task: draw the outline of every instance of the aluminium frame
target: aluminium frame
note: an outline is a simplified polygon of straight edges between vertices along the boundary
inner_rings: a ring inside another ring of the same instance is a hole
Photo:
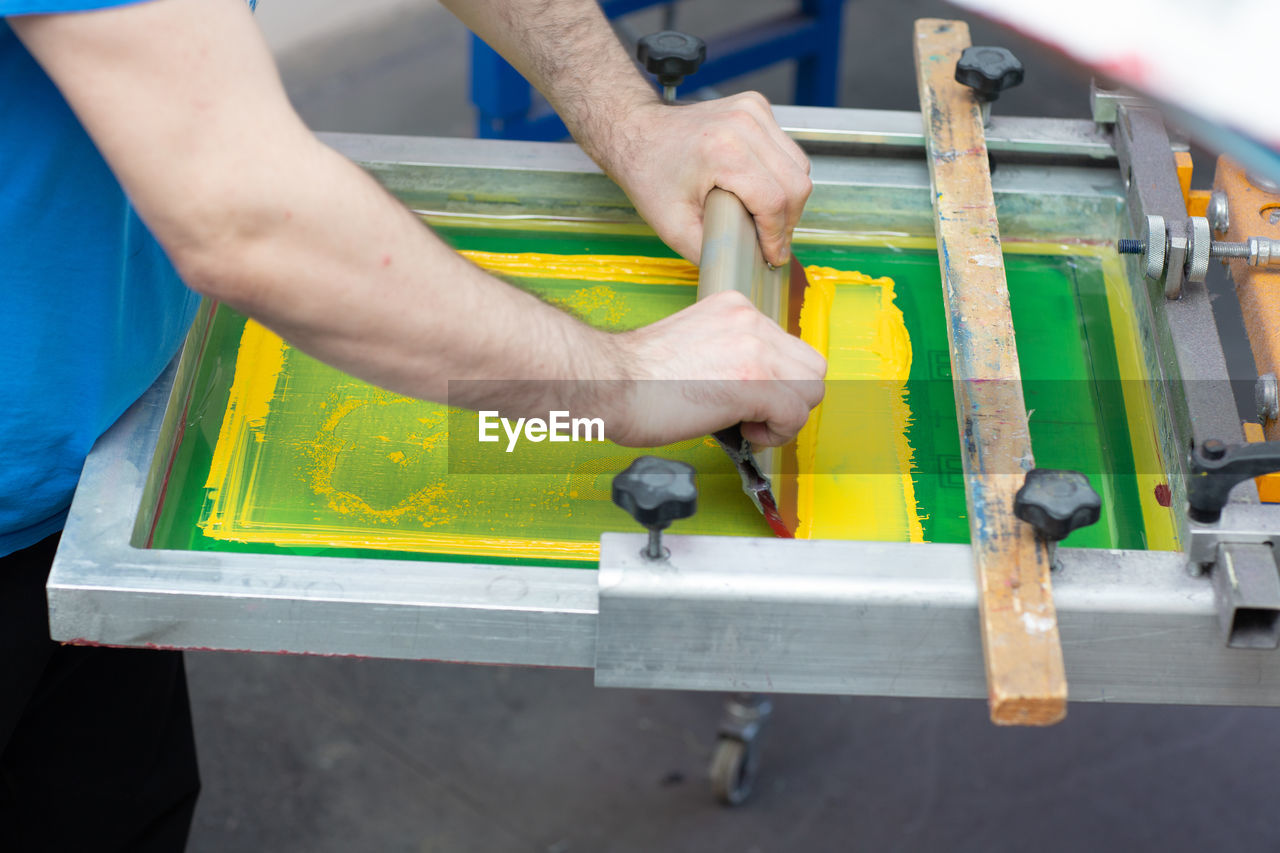
[[[604,534],[599,571],[485,564],[149,550],[133,546],[155,486],[148,473],[167,434],[164,410],[179,369],[174,365],[97,443],[86,464],[48,586],[52,636],[62,641],[163,648],[216,649],[589,668],[601,685],[923,696],[985,696],[972,563],[967,545],[803,542],[668,535],[671,562],[662,568],[637,564],[642,534]],[[1223,648],[1210,579],[1191,575],[1184,553],[1063,549],[1053,583],[1073,700],[1280,705],[1280,657],[1267,652]],[[528,219],[555,217],[628,224],[639,222],[623,194],[572,145],[331,135],[328,143],[362,164],[410,207],[452,215]],[[933,226],[918,114],[778,107],[779,122],[814,149],[814,189],[802,229],[932,235]],[[1004,239],[1109,242],[1125,231],[1124,188],[1105,135],[1089,122],[996,117],[989,144],[996,156],[1010,155],[993,178]],[[1280,509],[1254,504],[1246,512],[1257,543],[1260,529],[1280,531]],[[1158,372],[1164,394],[1179,393],[1175,380]],[[1149,365],[1161,357],[1147,339]],[[1224,526],[1214,541],[1232,541]]]

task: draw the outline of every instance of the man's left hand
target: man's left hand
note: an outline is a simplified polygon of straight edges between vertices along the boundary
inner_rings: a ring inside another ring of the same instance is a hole
[[[789,261],[791,236],[812,188],[807,155],[778,126],[766,99],[758,93],[749,92],[720,99],[684,105],[668,105],[656,101],[631,108],[610,130],[608,150],[599,152],[607,172],[623,187],[639,212],[669,246],[695,264],[700,261],[704,202],[711,188],[719,187],[736,195],[754,217],[764,258],[777,266]]]

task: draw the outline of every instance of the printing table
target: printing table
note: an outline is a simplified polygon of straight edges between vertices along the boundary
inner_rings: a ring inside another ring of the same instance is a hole
[[[180,416],[166,407],[180,370],[176,362],[97,444],[87,462],[48,585],[52,634],[58,641],[138,647],[276,652],[594,669],[597,685],[679,689],[978,698],[986,695],[971,550],[964,544],[805,541],[668,534],[669,563],[655,566],[638,557],[646,536],[623,525],[602,537],[598,570],[481,562],[427,562],[340,557],[160,550],[143,548],[164,480],[162,466]],[[1280,656],[1269,650],[1229,648],[1224,644],[1210,568],[1222,546],[1269,544],[1280,527],[1280,508],[1265,504],[1245,485],[1216,525],[1198,524],[1179,514],[1180,551],[1063,548],[1053,583],[1072,701],[1280,705]],[[563,144],[331,135],[327,142],[361,164],[412,209],[457,217],[576,220],[634,226],[638,220],[623,194],[574,146]],[[1003,240],[1101,246],[1134,233],[1114,132],[1093,122],[996,116],[987,132]],[[837,231],[928,240],[934,233],[919,114],[913,113],[778,107],[779,122],[812,152],[814,188],[800,235]],[[1160,300],[1133,259],[1127,268],[1175,507],[1185,502],[1185,451],[1190,437],[1243,441],[1204,285],[1184,284],[1181,300]]]

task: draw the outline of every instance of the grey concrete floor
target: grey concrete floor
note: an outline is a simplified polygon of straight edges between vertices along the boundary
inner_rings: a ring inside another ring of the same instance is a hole
[[[779,696],[759,790],[749,806],[729,811],[710,802],[705,775],[721,701],[718,695],[596,690],[588,673],[377,661],[197,653],[187,656],[205,787],[191,840],[191,851],[582,851],[1107,850],[1280,849],[1280,819],[1272,794],[1280,785],[1280,718],[1272,710],[1073,705],[1065,724],[1041,732],[990,727],[982,702]],[[315,21],[303,0],[262,0],[264,27],[278,52],[284,79],[301,114],[315,129],[469,136],[465,31],[437,7],[380,1],[376,15],[337,34],[290,23]],[[942,3],[874,1],[850,3],[844,39],[843,105],[903,109],[916,107],[909,34],[915,16],[957,16]],[[1018,47],[1028,69],[1027,82],[997,106],[1014,114],[1087,116],[1087,83],[1006,34],[978,23],[974,40]],[[681,24],[692,30],[781,3],[687,0]],[[789,98],[790,72],[783,68],[743,81],[782,103]]]

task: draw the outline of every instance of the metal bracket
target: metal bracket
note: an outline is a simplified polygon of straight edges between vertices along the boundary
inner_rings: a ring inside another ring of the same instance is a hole
[[[1207,440],[1190,453],[1188,490],[1189,514],[1194,521],[1213,522],[1218,519],[1234,487],[1255,477],[1280,470],[1280,442],[1253,442],[1228,446],[1219,440]]]
[[[1226,647],[1233,649],[1275,649],[1280,646],[1280,572],[1275,557],[1277,541],[1280,537],[1280,507],[1272,505],[1232,503],[1224,507],[1218,520],[1213,523],[1191,522],[1191,546],[1189,555],[1193,566],[1209,566],[1221,634]]]
[[[1212,577],[1221,628],[1227,647],[1245,649],[1276,649],[1280,644],[1280,574],[1272,547],[1265,545],[1220,544]]]
[[[1219,544],[1263,544],[1280,547],[1280,505],[1251,502],[1231,502],[1222,508],[1219,520],[1209,523],[1189,521],[1190,542],[1188,553],[1189,560],[1193,565],[1208,566],[1216,560]]]
[[[1188,251],[1193,238],[1192,228],[1178,181],[1170,140],[1158,112],[1151,108],[1122,103],[1117,106],[1115,145],[1128,196],[1128,207],[1133,233],[1142,234],[1146,230],[1148,216],[1162,216],[1167,234],[1167,254],[1164,265],[1164,293],[1167,300],[1181,297]]]
[[[1118,107],[1123,106],[1146,106],[1145,102],[1140,98],[1122,90],[1103,88],[1095,79],[1091,81],[1090,94],[1090,102],[1092,117],[1097,124],[1112,124],[1117,121]]]

